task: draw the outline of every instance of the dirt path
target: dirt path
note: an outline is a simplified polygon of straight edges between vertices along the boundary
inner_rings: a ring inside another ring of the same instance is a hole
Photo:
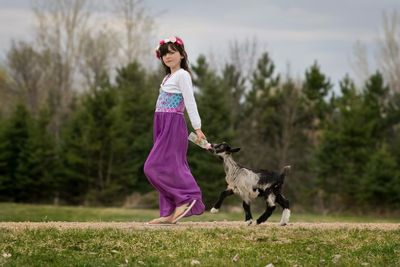
[[[175,225],[161,225],[163,226],[148,225],[143,222],[0,222],[0,229],[8,229],[19,230],[30,229],[47,228],[68,229],[103,229],[107,228],[132,230],[155,229],[178,229],[199,228],[203,229],[222,228],[245,228],[244,222],[234,221],[226,222],[228,221],[220,221],[218,222],[180,222]],[[302,229],[300,228],[309,229],[365,229],[388,230],[400,230],[400,223],[312,223],[294,222],[285,227],[281,227],[276,223],[267,223],[257,226],[249,226],[252,227],[269,227],[267,228],[277,227],[287,229]]]

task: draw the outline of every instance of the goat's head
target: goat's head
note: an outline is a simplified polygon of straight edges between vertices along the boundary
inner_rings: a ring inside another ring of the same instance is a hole
[[[227,155],[230,154],[238,152],[241,149],[239,148],[231,148],[231,147],[228,143],[224,142],[223,142],[219,144],[213,144],[212,143],[211,148],[209,151],[219,156]]]

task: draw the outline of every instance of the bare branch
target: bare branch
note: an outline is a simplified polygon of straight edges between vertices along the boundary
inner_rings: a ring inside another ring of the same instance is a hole
[[[36,41],[38,45],[41,49],[50,51],[53,56],[52,64],[52,68],[56,74],[51,76],[57,77],[56,88],[64,92],[67,92],[73,89],[75,78],[77,61],[79,60],[80,49],[83,35],[81,33],[87,31],[90,14],[87,9],[89,0],[60,0],[56,1],[42,0],[36,0],[33,7],[36,17],[37,22]]]
[[[154,27],[154,21],[143,4],[143,0],[117,0],[115,3],[117,17],[121,18],[123,22],[125,30],[125,36],[122,43],[122,54],[123,64],[129,63],[135,60],[142,60],[151,55],[151,49],[148,43],[152,34]]]
[[[54,115],[51,127],[57,141],[59,139],[60,129],[64,115],[69,112],[69,105],[71,101],[76,80],[77,68],[80,57],[80,50],[82,46],[82,33],[87,31],[90,15],[88,7],[90,0],[59,0],[55,1],[47,0],[35,0],[33,3],[33,9],[36,16],[37,25],[36,32],[36,43],[40,51],[46,51],[50,56],[49,64],[47,67],[46,88],[49,88],[48,94],[49,96],[50,109],[53,111]]]
[[[400,93],[400,32],[398,31],[399,21],[398,14],[394,11],[390,17],[385,12],[384,15],[383,36],[380,41],[380,52],[378,62],[383,72],[384,77],[389,83],[392,93]]]
[[[45,70],[49,62],[46,53],[39,53],[29,44],[22,41],[18,43],[13,42],[12,46],[7,56],[7,60],[10,77],[9,87],[27,106],[33,114],[37,114],[40,106],[44,101],[48,92],[42,89],[46,86],[44,86]]]
[[[99,85],[103,77],[109,73],[111,68],[113,64],[113,60],[117,54],[116,33],[112,31],[107,29],[105,24],[104,29],[96,33],[87,33],[85,39],[83,39],[82,48],[82,56],[80,64],[80,70],[86,82],[85,87],[91,88],[95,88]]]
[[[359,80],[360,84],[363,84],[366,79],[370,76],[368,59],[366,46],[360,41],[359,40],[354,44],[353,49],[353,54],[350,60],[350,63],[351,67]]]
[[[230,43],[229,48],[230,60],[239,70],[245,77],[250,77],[253,72],[255,68],[257,59],[260,55],[260,46],[256,37],[251,40],[247,39],[241,42],[234,40]]]

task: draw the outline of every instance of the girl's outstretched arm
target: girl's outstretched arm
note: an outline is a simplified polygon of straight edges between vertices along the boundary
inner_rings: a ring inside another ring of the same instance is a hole
[[[182,71],[178,79],[178,86],[182,93],[184,101],[185,106],[191,122],[193,129],[198,130],[196,129],[201,129],[201,120],[198,112],[197,105],[195,100],[193,87],[191,78],[189,73],[185,71]]]

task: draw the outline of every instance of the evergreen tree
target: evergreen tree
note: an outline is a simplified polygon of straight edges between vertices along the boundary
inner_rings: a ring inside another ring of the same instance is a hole
[[[400,208],[400,172],[395,159],[390,153],[386,145],[385,144],[373,152],[365,166],[365,171],[361,179],[361,187],[358,196],[365,203],[367,203],[369,208],[372,208],[376,211],[383,210],[385,207]]]
[[[59,189],[59,197],[61,201],[69,204],[80,205],[84,204],[85,197],[90,188],[89,183],[90,172],[87,166],[91,161],[90,155],[87,148],[88,144],[86,136],[87,115],[85,110],[82,106],[78,106],[70,116],[63,128],[62,137],[62,141],[59,152],[62,167],[57,174],[60,178]]]
[[[390,152],[394,157],[397,163],[399,170],[400,168],[400,93],[391,96],[390,100],[388,103],[388,109],[384,115],[387,119],[388,125],[390,126],[388,134],[387,141],[389,148]]]
[[[2,132],[0,134],[0,197],[1,201],[13,201],[20,202],[24,200],[24,190],[31,185],[29,178],[16,176],[23,153],[27,150],[27,144],[29,137],[29,129],[31,121],[31,118],[25,106],[21,105],[18,105],[15,110],[2,128]]]
[[[369,78],[362,93],[357,92],[353,82],[347,76],[341,83],[342,96],[337,99],[335,104],[337,108],[332,119],[324,130],[322,141],[317,155],[319,168],[318,173],[320,185],[330,198],[334,195],[338,196],[345,206],[352,205],[357,200],[361,202],[364,198],[367,188],[360,186],[365,183],[363,176],[368,178],[368,169],[366,169],[366,164],[374,153],[385,141],[384,136],[386,123],[384,118],[385,110],[384,100],[388,91],[387,87],[384,86],[382,77],[378,72]]]
[[[330,110],[329,102],[327,102],[327,98],[333,85],[331,84],[330,79],[325,76],[321,71],[319,66],[316,61],[310,68],[310,69],[306,71],[305,76],[305,80],[303,84],[303,90],[306,104],[310,111],[312,125],[316,125],[314,127],[318,127],[319,122],[323,121],[326,115],[329,114]],[[315,119],[320,120],[316,123]]]
[[[391,122],[391,118],[386,115],[390,112],[390,108],[387,104],[389,89],[384,83],[382,75],[378,72],[372,75],[366,83],[364,94],[364,107],[365,111],[364,115],[365,125],[371,138],[371,150],[364,174],[363,184],[367,185],[357,194],[359,198],[364,200],[363,196],[367,195],[368,204],[372,204],[374,196],[381,194],[382,202],[388,205],[394,205],[396,198],[391,195],[400,193],[399,186],[400,182],[395,159],[393,155],[388,150],[386,144],[388,135],[392,127]],[[372,183],[368,185],[368,181]]]
[[[21,200],[27,202],[50,202],[56,197],[55,190],[57,183],[57,177],[54,176],[54,171],[56,168],[56,153],[53,139],[48,130],[48,126],[50,121],[50,115],[47,110],[43,109],[38,113],[38,119],[33,120],[29,133],[29,137],[26,145],[26,149],[22,151],[19,163],[15,175],[18,181],[21,181],[18,186]]]
[[[65,170],[64,175],[66,178],[63,186],[62,198],[70,201],[73,203],[82,203],[83,200],[87,203],[109,205],[115,200],[115,195],[119,195],[124,185],[116,181],[112,171],[114,166],[112,146],[112,129],[114,124],[115,118],[113,111],[116,105],[115,92],[105,76],[101,85],[93,90],[83,97],[81,107],[72,118],[64,136],[63,155]]]
[[[245,84],[246,80],[235,66],[236,65],[226,64],[222,72],[221,87],[227,101],[228,108],[228,112],[227,117],[229,117],[231,124],[229,128],[230,133],[234,138],[235,142],[240,142],[236,140],[238,132],[240,121],[242,117],[243,109],[243,105],[245,90],[246,89]]]
[[[335,102],[336,109],[331,120],[327,121],[325,126],[317,153],[317,170],[319,183],[318,184],[324,193],[325,201],[330,201],[334,194],[339,194],[341,198],[347,197],[348,202],[352,202],[354,192],[358,185],[359,177],[362,173],[362,167],[357,162],[363,162],[367,156],[362,149],[366,141],[363,130],[363,125],[361,125],[360,117],[362,113],[362,99],[350,77],[346,76],[340,83],[341,95]]]
[[[246,148],[241,154],[248,166],[259,168],[263,166],[268,166],[273,169],[277,164],[277,160],[270,157],[273,153],[270,144],[275,142],[276,132],[276,104],[270,96],[275,93],[279,84],[280,76],[274,74],[275,66],[267,53],[264,53],[257,62],[257,66],[253,74],[251,81],[251,90],[246,94],[245,99],[242,116],[240,120],[240,145]]]
[[[333,86],[330,80],[326,75],[322,73],[320,67],[316,61],[305,73],[305,79],[303,83],[301,99],[298,99],[303,110],[302,114],[303,126],[303,133],[308,137],[301,142],[304,144],[303,149],[304,160],[298,163],[304,167],[297,171],[301,171],[305,176],[300,178],[303,182],[299,182],[299,186],[304,186],[303,195],[299,199],[303,200],[308,199],[309,203],[314,200],[316,195],[318,195],[317,179],[316,175],[318,167],[314,156],[317,148],[319,146],[321,131],[323,128],[325,123],[330,120],[332,115],[334,94],[331,90]],[[330,100],[328,98],[331,93]]]
[[[379,143],[381,143],[382,139],[387,135],[390,125],[390,122],[387,118],[388,108],[387,103],[389,88],[384,83],[382,75],[378,71],[376,74],[372,75],[366,83],[363,96],[364,107],[365,111],[364,118],[370,130],[371,137]]]

